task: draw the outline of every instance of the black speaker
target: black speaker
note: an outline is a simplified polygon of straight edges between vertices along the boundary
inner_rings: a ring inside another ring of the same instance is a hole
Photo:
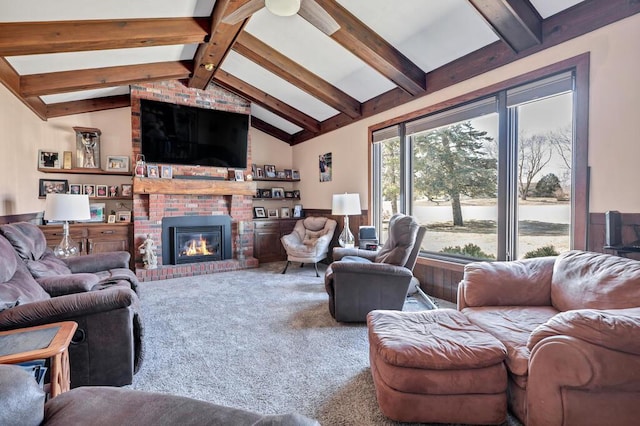
[[[605,244],[608,246],[616,246],[621,244],[621,216],[620,212],[616,211],[607,211],[605,214]]]

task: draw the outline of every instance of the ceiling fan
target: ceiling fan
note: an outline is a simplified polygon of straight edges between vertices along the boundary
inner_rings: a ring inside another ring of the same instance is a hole
[[[313,0],[250,0],[233,12],[226,16],[223,20],[224,23],[233,25],[247,18],[264,7],[272,13],[278,16],[291,16],[297,13],[303,18],[329,36],[340,28],[335,19]]]

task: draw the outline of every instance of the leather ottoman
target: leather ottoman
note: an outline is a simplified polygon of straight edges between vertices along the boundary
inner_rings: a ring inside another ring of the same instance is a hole
[[[370,348],[370,362],[378,403],[383,414],[393,420],[404,422],[439,423],[499,424],[506,420],[507,408],[507,373],[503,361],[506,356],[506,348],[496,338],[469,322],[463,314],[453,309],[438,309],[424,312],[409,312],[378,310],[370,312],[367,317]]]

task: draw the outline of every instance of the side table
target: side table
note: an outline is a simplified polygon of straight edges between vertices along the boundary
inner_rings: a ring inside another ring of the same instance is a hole
[[[77,322],[67,321],[0,332],[0,364],[14,364],[46,358],[50,358],[50,378],[49,393],[52,398],[70,389],[70,373],[68,347],[77,327]]]

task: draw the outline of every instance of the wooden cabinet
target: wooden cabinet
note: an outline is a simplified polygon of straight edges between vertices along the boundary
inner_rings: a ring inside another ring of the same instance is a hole
[[[254,255],[261,263],[286,260],[286,252],[283,247],[280,238],[284,235],[291,233],[298,219],[275,219],[273,220],[254,220]]]
[[[131,240],[133,235],[131,223],[124,223],[106,224],[98,223],[96,224],[71,224],[69,232],[71,237],[79,246],[81,254],[92,254],[119,251],[130,251],[132,246]],[[47,245],[52,248],[58,245],[62,238],[63,232],[62,225],[41,225],[40,228],[43,232],[47,241]]]

